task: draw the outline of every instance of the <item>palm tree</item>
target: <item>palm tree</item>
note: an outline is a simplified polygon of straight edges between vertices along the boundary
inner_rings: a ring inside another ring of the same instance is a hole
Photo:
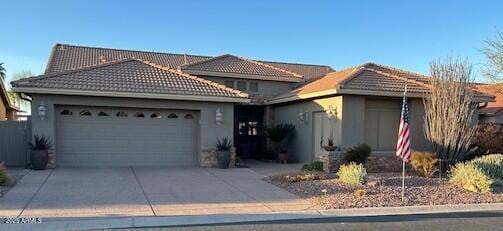
[[[5,81],[6,77],[6,70],[3,66],[4,63],[0,63],[0,79],[1,81]]]

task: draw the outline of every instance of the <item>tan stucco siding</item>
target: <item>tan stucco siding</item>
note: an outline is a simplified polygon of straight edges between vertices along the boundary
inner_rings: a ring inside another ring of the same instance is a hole
[[[401,106],[401,98],[365,97],[367,96],[345,95],[305,101],[298,101],[294,103],[279,105],[274,106],[274,123],[290,123],[296,125],[296,131],[286,142],[292,161],[305,162],[313,161],[314,153],[313,114],[316,112],[327,111],[330,105],[337,109],[337,115],[334,126],[334,139],[335,145],[343,147],[351,147],[365,142],[368,135],[366,124],[367,117],[376,116],[371,113],[367,114],[374,109],[384,108],[385,113],[382,114],[382,126],[381,139],[385,139],[387,146],[394,147],[396,143]],[[424,136],[423,129],[424,121],[423,123],[424,109],[421,99],[409,99],[409,110],[411,141],[412,148],[416,150],[428,150],[430,147]],[[309,122],[301,122],[299,118],[299,112],[308,112],[309,116]],[[395,148],[388,150],[378,150],[393,152]]]
[[[284,105],[276,106],[274,109],[274,124],[285,123],[290,123],[296,126],[294,134],[292,134],[286,142],[287,147],[292,161],[299,162],[307,162],[312,161],[314,157],[313,149],[313,113],[326,111],[331,106],[337,110],[337,116],[333,123],[335,145],[341,145],[343,136],[341,135],[342,129],[341,125],[342,117],[342,106],[343,98],[340,96],[336,97],[332,97],[307,101]],[[308,118],[306,122],[301,122],[299,118],[299,113],[306,112],[308,113]]]
[[[237,81],[242,81],[247,82],[247,87],[249,83],[254,82],[258,83],[258,92],[253,92],[245,91],[248,93],[253,94],[257,94],[267,96],[274,96],[290,91],[295,85],[295,83],[272,81],[257,80],[247,79],[227,78],[207,76],[201,76],[201,77],[217,83],[224,84],[226,80],[230,80],[234,81],[235,89],[237,89]]]
[[[234,105],[231,103],[220,103],[206,102],[186,101],[158,100],[123,98],[99,97],[77,96],[47,95],[33,95],[32,110],[34,112],[32,118],[32,133],[42,135],[49,136],[55,147],[55,116],[54,105],[75,105],[103,107],[122,107],[145,108],[173,109],[192,110],[196,110],[200,112],[199,131],[199,137],[197,143],[193,144],[198,147],[198,154],[201,150],[208,149],[214,149],[216,138],[233,136],[233,123]],[[47,118],[41,120],[37,115],[37,109],[42,102],[47,106]],[[223,121],[221,125],[217,125],[215,119],[216,109],[220,109],[223,114]]]

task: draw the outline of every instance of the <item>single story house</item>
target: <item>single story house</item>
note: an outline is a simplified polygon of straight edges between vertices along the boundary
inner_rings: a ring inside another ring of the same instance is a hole
[[[487,102],[487,105],[479,111],[479,121],[482,123],[494,123],[498,124],[503,125],[503,84],[480,84],[475,87],[480,92],[496,96],[494,102]]]
[[[347,147],[361,143],[367,143],[377,152],[392,152],[395,147],[404,85],[409,88],[412,149],[425,149],[429,147],[422,132],[422,117],[424,113],[421,98],[430,87],[426,78],[421,75],[378,64],[368,63],[336,72],[328,66],[253,60],[227,54],[215,57],[138,51],[56,44],[53,48],[44,74],[12,82],[15,91],[29,95],[32,99],[32,133],[49,137],[54,144],[50,158],[56,166],[189,166],[201,164],[201,157],[215,148],[216,139],[224,137],[232,138],[238,154],[244,158],[256,157],[267,151],[263,128],[273,124],[290,123],[296,126],[295,132],[286,142],[292,161],[305,162],[315,160],[319,155],[320,146],[331,136],[337,145]],[[491,101],[490,96],[480,101]]]

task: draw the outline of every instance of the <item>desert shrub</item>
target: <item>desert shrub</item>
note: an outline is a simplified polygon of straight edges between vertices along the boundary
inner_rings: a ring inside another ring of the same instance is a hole
[[[503,154],[489,154],[491,155],[487,155],[479,157],[468,162],[473,164],[494,180],[501,181],[503,181]]]
[[[293,183],[303,181],[309,181],[320,180],[324,177],[323,176],[321,173],[317,172],[298,172],[300,173],[289,175],[287,175],[283,178],[289,183]]]
[[[450,182],[463,188],[469,191],[476,192],[482,192],[486,193],[491,191],[491,187],[493,182],[490,177],[474,164],[472,163],[459,163],[452,167],[449,174]]]
[[[0,161],[0,186],[3,186],[8,184],[11,179],[9,174],[8,173],[7,169],[2,161],[1,163]]]
[[[478,154],[497,153],[503,153],[503,126],[497,124],[491,123],[486,123],[482,124],[478,124],[477,128],[473,143],[475,146],[479,147]]]
[[[360,164],[365,164],[371,152],[371,147],[365,144],[361,144],[346,150],[346,151],[342,159],[344,164],[345,163],[350,163],[352,162]]]
[[[366,170],[363,165],[364,164],[360,164],[352,162],[352,163],[341,165],[338,172],[337,173],[337,177],[338,175],[340,181],[350,185],[361,185],[365,183],[367,174]]]
[[[320,161],[314,161],[314,162],[306,164],[305,163],[302,167],[302,170],[311,171],[323,171],[323,163]]]
[[[438,159],[436,155],[432,153],[426,152],[420,152],[414,151],[411,156],[411,160],[410,163],[415,171],[421,176],[424,177],[430,177],[435,173],[438,171],[437,162],[438,164]]]

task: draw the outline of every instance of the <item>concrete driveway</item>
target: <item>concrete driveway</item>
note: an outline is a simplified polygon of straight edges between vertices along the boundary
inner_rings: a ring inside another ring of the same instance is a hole
[[[312,205],[305,200],[301,199],[286,191],[261,180],[265,172],[272,172],[263,166],[257,170],[242,168],[231,169],[177,168],[58,168],[53,170],[37,171],[32,171],[28,174],[0,200],[0,217],[90,217],[113,216],[157,216],[180,215],[225,214],[250,214],[312,209]]]

